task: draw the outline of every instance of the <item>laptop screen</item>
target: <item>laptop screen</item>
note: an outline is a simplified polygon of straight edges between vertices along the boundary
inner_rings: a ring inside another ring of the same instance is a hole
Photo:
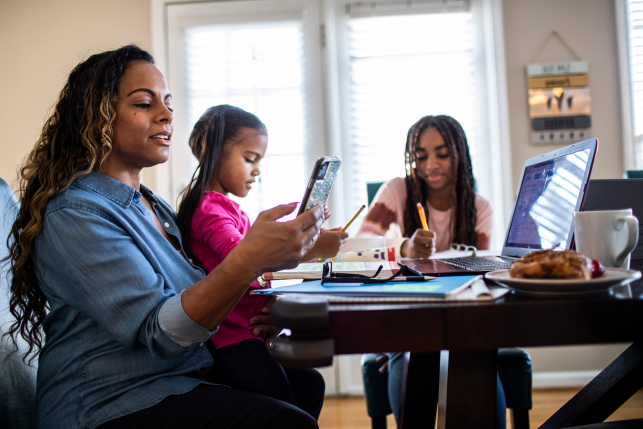
[[[591,166],[591,149],[585,149],[570,153],[528,166],[524,170],[523,177],[506,241],[504,247],[520,248],[532,250],[541,249],[565,249],[569,248],[571,236],[570,232],[573,222],[573,212],[578,209],[579,198],[581,197],[587,171]]]

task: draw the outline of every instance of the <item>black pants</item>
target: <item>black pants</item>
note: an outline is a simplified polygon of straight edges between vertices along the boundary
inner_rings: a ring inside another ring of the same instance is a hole
[[[156,405],[129,415],[109,421],[98,428],[103,429],[119,429],[124,427],[135,429],[156,429],[188,427],[192,429],[207,428],[263,428],[318,428],[316,420],[319,416],[323,404],[325,385],[322,377],[316,370],[283,368],[276,362],[263,342],[256,340],[248,340],[217,350],[209,347],[214,357],[214,366],[203,378],[208,381],[224,384],[232,387],[201,385],[183,395],[171,395]]]

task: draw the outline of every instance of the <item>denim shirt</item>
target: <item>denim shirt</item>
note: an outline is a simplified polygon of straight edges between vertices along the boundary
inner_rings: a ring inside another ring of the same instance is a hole
[[[79,178],[66,190],[54,198],[47,206],[43,229],[36,242],[35,265],[39,285],[46,295],[50,310],[44,320],[45,344],[40,354],[37,381],[37,428],[94,428],[105,422],[154,405],[169,395],[185,393],[204,381],[186,374],[202,374],[213,364],[212,358],[203,343],[213,332],[189,319],[181,304],[181,291],[204,278],[204,273],[189,261],[156,229],[150,212],[140,199],[142,194],[124,183],[95,171]],[[142,185],[141,191],[151,204],[166,232],[180,241],[180,233],[175,221],[175,214],[169,205]]]

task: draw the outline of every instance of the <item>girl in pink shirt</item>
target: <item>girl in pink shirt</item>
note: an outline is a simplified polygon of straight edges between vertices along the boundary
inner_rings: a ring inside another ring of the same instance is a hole
[[[231,194],[242,198],[247,195],[260,172],[258,165],[267,150],[267,131],[265,126],[255,115],[233,106],[221,105],[209,108],[196,123],[189,140],[189,145],[199,164],[191,183],[186,189],[177,216],[177,220],[184,243],[189,243],[188,256],[201,264],[208,273],[216,268],[239,243],[251,228],[249,217],[227,195]],[[255,325],[259,318],[269,315],[271,303],[268,298],[249,294],[253,290],[270,286],[269,282],[255,280],[226,318],[208,344],[214,360],[212,370],[215,374],[213,378],[234,388],[264,395],[293,404],[317,418],[324,398],[312,392],[320,392],[319,385],[323,380],[317,371],[282,368],[272,357],[269,347],[276,333],[259,331],[266,325]],[[321,234],[314,247],[303,259],[335,256],[348,235],[338,228]]]

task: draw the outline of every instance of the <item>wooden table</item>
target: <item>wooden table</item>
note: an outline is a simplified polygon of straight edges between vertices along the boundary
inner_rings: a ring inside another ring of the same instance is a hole
[[[296,318],[290,317],[291,310],[276,304],[273,311],[280,325],[293,331],[288,344],[296,353],[298,345],[306,346],[321,341],[334,344],[334,354],[349,354],[375,352],[412,352],[406,387],[406,398],[401,428],[426,427],[427,416],[431,419],[430,401],[437,399],[421,393],[425,378],[432,375],[422,371],[428,360],[435,359],[436,353],[442,351],[440,362],[440,389],[438,405],[438,428],[494,428],[497,349],[505,347],[525,347],[630,342],[635,342],[593,381],[544,424],[542,428],[557,428],[602,421],[612,413],[643,385],[643,281],[617,288],[617,294],[581,299],[540,299],[509,295],[493,303],[486,302],[422,304],[356,304],[327,306],[326,322],[301,325]]]

